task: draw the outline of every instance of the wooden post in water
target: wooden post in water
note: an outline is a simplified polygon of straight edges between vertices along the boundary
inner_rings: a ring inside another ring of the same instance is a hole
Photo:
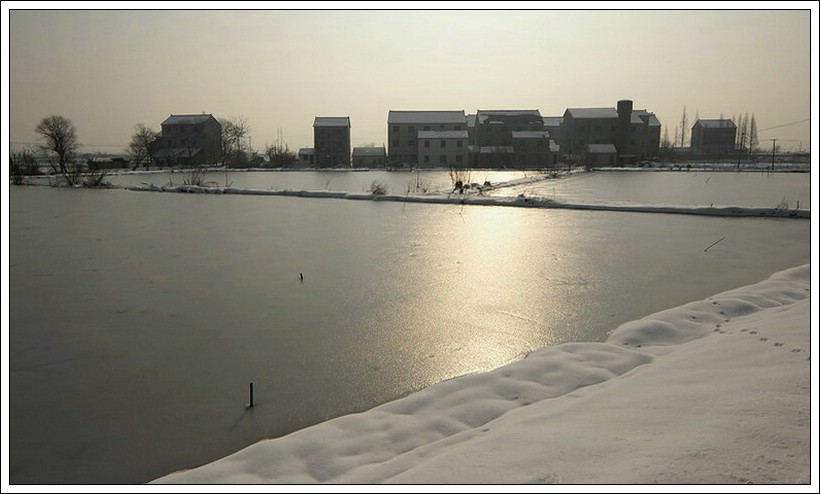
[[[248,406],[253,408],[254,404],[254,383],[250,381],[249,386],[249,402]]]

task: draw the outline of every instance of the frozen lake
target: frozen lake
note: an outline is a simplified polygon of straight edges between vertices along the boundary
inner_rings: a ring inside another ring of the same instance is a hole
[[[569,341],[602,341],[620,323],[765,278],[773,272],[810,261],[810,221],[768,218],[714,218],[659,214],[530,209],[274,197],[198,195],[12,186],[10,193],[10,407],[10,483],[136,483],[206,463],[266,437],[275,437],[339,415],[364,410],[446,379],[499,367],[541,347]],[[447,172],[254,172],[228,174],[233,187],[364,191],[374,179],[400,188],[425,179],[431,188],[451,185]],[[662,204],[678,197],[669,187],[689,187],[655,173],[588,174],[538,183],[543,195],[585,196],[646,203],[650,193],[627,181],[667,180]],[[777,174],[759,187],[778,190],[774,196],[759,197],[754,180],[738,174],[699,174],[690,183],[720,184],[722,197],[764,202],[801,199],[801,208],[809,208],[810,174]],[[523,178],[523,172],[500,172],[485,179],[495,182]],[[257,407],[245,410],[250,381],[255,383]],[[121,175],[140,183],[145,175]]]

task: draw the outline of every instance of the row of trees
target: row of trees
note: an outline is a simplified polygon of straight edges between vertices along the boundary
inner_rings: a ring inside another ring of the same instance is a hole
[[[67,183],[74,185],[87,182],[90,169],[78,154],[80,146],[77,129],[71,120],[63,116],[52,115],[42,119],[35,128],[40,140],[39,150],[44,152],[43,158],[50,166],[53,172],[63,177]],[[250,128],[245,117],[236,117],[229,119],[220,119],[221,129],[222,166],[241,167],[259,163],[262,157],[250,147]],[[152,145],[160,136],[160,132],[144,124],[136,124],[127,149],[128,158],[134,168],[142,166],[148,169],[154,164],[152,153]],[[31,149],[20,152],[12,152],[10,156],[11,179],[20,184],[23,176],[39,174],[41,157]],[[268,159],[269,166],[280,167],[292,165],[296,160],[296,154],[289,150],[287,144],[280,143],[266,146],[265,153]],[[94,181],[102,181],[100,177]]]

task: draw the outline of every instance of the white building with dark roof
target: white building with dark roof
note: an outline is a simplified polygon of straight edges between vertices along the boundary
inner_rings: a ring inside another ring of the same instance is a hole
[[[390,110],[388,116],[388,158],[391,166],[400,166],[405,165],[414,166],[421,163],[418,152],[419,150],[418,133],[426,131],[467,131],[467,119],[463,110]]]

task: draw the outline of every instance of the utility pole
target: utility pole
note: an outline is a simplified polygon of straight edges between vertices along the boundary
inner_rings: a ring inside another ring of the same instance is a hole
[[[771,170],[773,173],[774,169],[775,160],[776,140],[778,139],[774,138],[776,139],[771,139],[772,143],[772,161]]]

